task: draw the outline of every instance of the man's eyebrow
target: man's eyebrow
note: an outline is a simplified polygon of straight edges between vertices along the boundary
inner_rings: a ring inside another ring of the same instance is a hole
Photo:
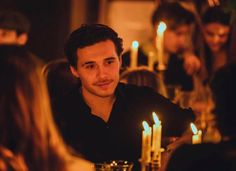
[[[114,60],[116,58],[114,57],[109,57],[105,58],[105,60]]]
[[[84,63],[83,62],[82,67],[86,65],[93,64],[95,62],[91,61],[89,61]]]

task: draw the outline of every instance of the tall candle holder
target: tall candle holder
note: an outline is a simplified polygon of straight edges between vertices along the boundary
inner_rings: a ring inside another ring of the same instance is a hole
[[[157,31],[156,41],[157,57],[158,64],[157,69],[158,71],[162,71],[166,69],[166,67],[164,63],[164,33],[167,27],[165,23],[162,21],[161,21],[158,26]]]
[[[153,150],[150,154],[151,160],[148,162],[146,162],[141,159],[139,161],[141,165],[141,171],[158,171],[159,168],[160,170],[161,164],[161,156],[163,151],[164,153],[164,148],[161,148],[160,151],[159,151],[157,156],[154,156]]]
[[[142,153],[140,161],[139,159],[141,166],[141,171],[157,171],[159,167],[160,169],[161,163],[161,153],[165,150],[161,148],[161,135],[162,127],[161,122],[157,116],[155,112],[153,112],[153,118],[155,123],[151,128],[146,121],[143,121],[143,125],[144,129],[142,135]]]
[[[138,41],[133,41],[132,43],[130,55],[130,68],[133,69],[137,68],[138,64],[138,49],[139,45]]]

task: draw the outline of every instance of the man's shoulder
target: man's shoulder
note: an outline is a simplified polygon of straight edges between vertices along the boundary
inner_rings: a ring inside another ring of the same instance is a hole
[[[132,84],[119,83],[118,86],[118,91],[125,94],[125,95],[134,96],[161,96],[159,93],[155,92],[152,88],[145,86],[139,86]]]
[[[170,104],[175,105],[171,103],[169,99],[166,98],[152,89],[152,88],[144,86],[139,86],[131,84],[127,84],[119,83],[117,90],[118,94],[123,96],[126,100],[128,100],[130,104],[132,103],[139,104],[137,103],[143,104],[147,104],[151,107],[152,105],[152,107],[157,106],[155,107],[165,106],[169,106]]]
[[[77,106],[82,103],[79,102],[83,101],[83,99],[80,94],[79,90],[77,87],[73,89],[59,97],[56,98],[52,103],[53,107],[60,108],[70,108],[74,106],[75,106],[79,107]]]

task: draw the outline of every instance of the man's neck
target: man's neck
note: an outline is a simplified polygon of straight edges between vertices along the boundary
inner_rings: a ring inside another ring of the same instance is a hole
[[[91,112],[92,114],[101,118],[106,122],[108,121],[112,110],[112,108],[116,98],[115,95],[112,95],[107,97],[103,97],[97,96],[87,92],[83,91],[82,90],[82,94],[85,101],[87,105],[91,108]]]

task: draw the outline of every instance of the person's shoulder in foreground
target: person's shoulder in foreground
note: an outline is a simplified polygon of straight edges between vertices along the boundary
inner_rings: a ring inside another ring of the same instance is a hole
[[[166,171],[200,171],[198,170],[205,171],[209,170],[220,171],[231,171],[236,170],[236,163],[235,165],[236,157],[236,151],[235,140],[234,142],[230,141],[232,142],[224,142],[217,144],[209,143],[193,145],[188,145],[186,144],[181,146],[174,151],[172,156],[169,161],[168,164]]]
[[[236,157],[236,142],[235,133],[236,129],[235,124],[236,124],[235,113],[235,101],[234,99],[236,95],[236,81],[235,77],[236,71],[236,63],[231,64],[227,65],[216,72],[212,80],[210,85],[212,92],[215,105],[214,112],[216,119],[217,125],[222,137],[221,142],[217,144],[211,144],[185,145],[181,146],[174,151],[171,157],[167,166],[167,171],[177,170],[186,171],[204,170],[225,171],[231,171],[236,170],[236,163],[235,165]]]

